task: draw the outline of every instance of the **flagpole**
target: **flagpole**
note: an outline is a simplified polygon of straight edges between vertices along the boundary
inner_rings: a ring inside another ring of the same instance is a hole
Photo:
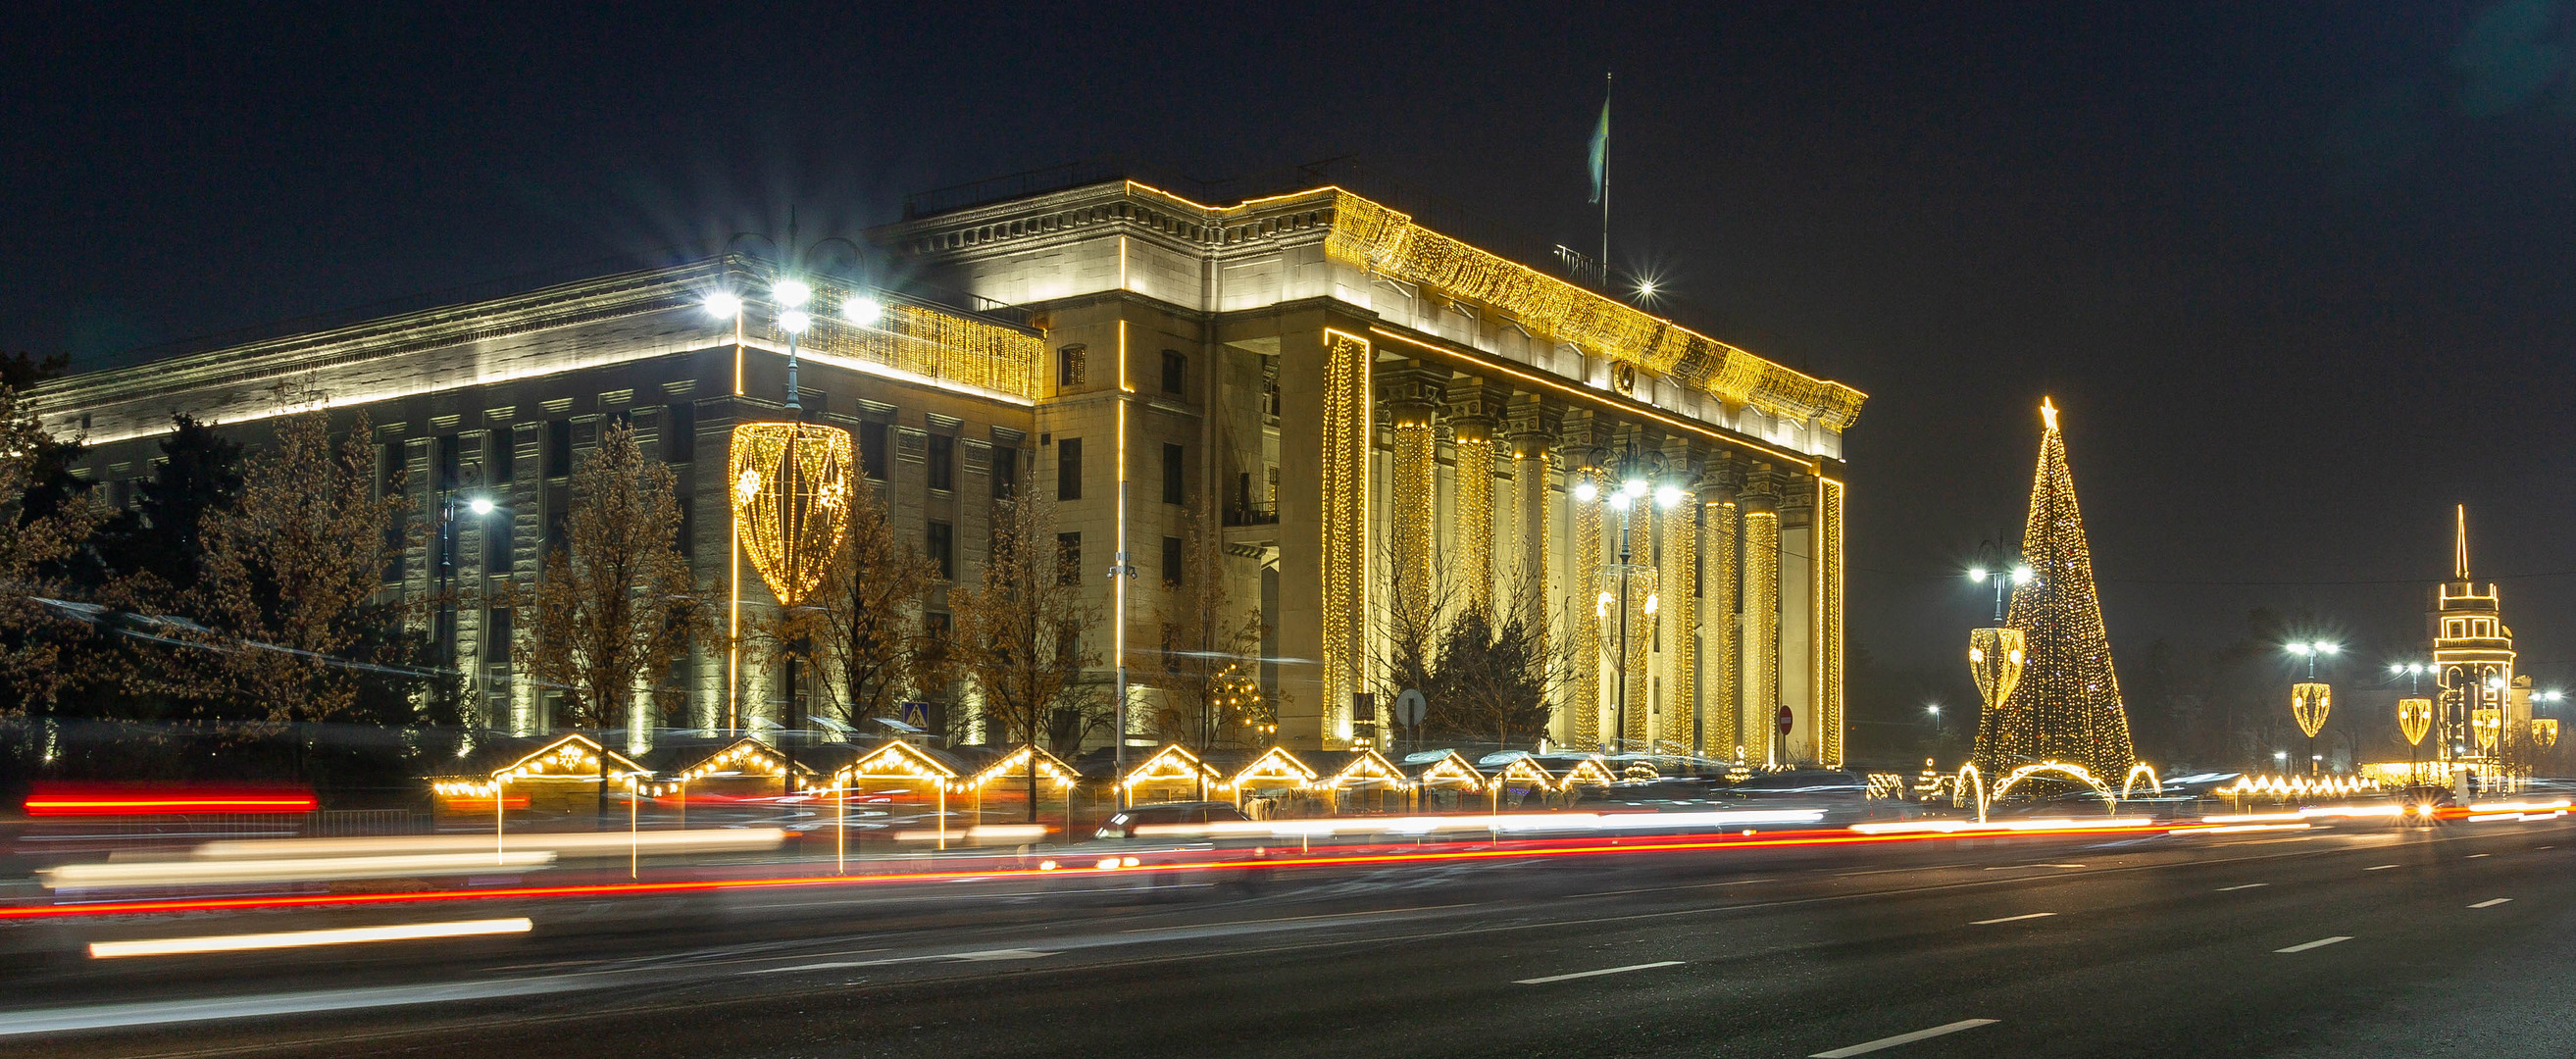
[[[1613,75],[1611,71],[1605,71],[1604,130],[1602,151],[1600,196],[1602,207],[1601,234],[1601,254],[1598,266],[1598,280],[1604,291],[1610,287],[1608,246],[1610,233],[1609,157],[1607,151],[1607,123]]]

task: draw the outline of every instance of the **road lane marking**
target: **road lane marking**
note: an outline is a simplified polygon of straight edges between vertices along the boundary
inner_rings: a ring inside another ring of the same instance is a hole
[[[2374,871],[2391,869],[2400,867],[2402,865],[2394,864],[2384,864],[2363,869],[2366,871]]]
[[[7,1036],[341,1011],[565,992],[592,988],[578,981],[578,976],[567,975],[494,981],[362,988],[193,1000],[136,1002],[0,1013],[0,1036]]]
[[[1529,979],[1515,980],[1514,984],[1533,985],[1637,971],[1679,965],[1685,961],[1670,960]]]
[[[2325,938],[2274,950],[2275,953],[2297,953],[2324,947],[2353,939],[2349,936],[2331,936]]]
[[[2477,859],[2492,856],[2488,853],[2480,853],[2466,856],[2464,859]]]
[[[2497,898],[2475,903],[2466,907],[2473,909],[2480,909],[2492,907],[2510,902],[2512,898]]]
[[[1222,921],[1202,924],[1183,924],[1123,929],[1121,933],[1144,933],[1210,929],[1263,924],[1362,917],[1468,907],[1474,903],[1438,905],[1270,918],[1263,919]]]
[[[1972,921],[1972,925],[1990,925],[2053,916],[2058,914],[2053,912],[2038,912],[2033,913],[1976,921]]]
[[[2045,863],[2032,863],[2028,864],[1988,867],[1982,870],[1990,871],[1999,870],[2011,870],[2023,868],[2042,868],[2081,869],[2087,867],[2081,864]]]
[[[1838,873],[1835,877],[1842,878],[1900,872],[1931,871],[1966,866],[1964,862],[1916,867],[1905,867]]]
[[[1668,887],[1657,887],[1615,891],[1597,892],[1574,896],[1583,897],[1600,897],[1646,893],[1671,892],[1692,889],[1723,887],[1775,881],[1773,878],[1758,878]]]
[[[101,959],[143,956],[202,954],[393,941],[437,939],[527,933],[533,928],[530,919],[522,918],[475,920],[253,934],[201,936],[159,939],[93,942],[88,947],[91,957]]]
[[[2229,886],[2218,888],[2217,892],[2228,892],[2268,886],[2268,883],[2256,882]]]
[[[761,968],[735,972],[739,976],[775,974],[881,966],[939,960],[952,960],[960,962],[990,962],[1034,959],[1052,956],[1055,952],[1024,949],[999,949],[959,953],[884,958],[872,960],[815,962],[781,967]]]
[[[1842,1059],[1995,1023],[1995,1019],[1973,1018],[1832,1050],[1812,1054],[1809,1059]]]

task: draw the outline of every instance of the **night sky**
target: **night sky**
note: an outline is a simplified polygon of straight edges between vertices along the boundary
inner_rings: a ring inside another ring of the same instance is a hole
[[[1684,323],[1873,395],[1849,441],[1855,642],[1888,664],[1954,668],[1986,604],[1958,575],[1980,538],[2020,529],[2045,393],[2062,409],[2114,644],[2131,658],[2155,637],[2207,648],[2241,636],[2250,607],[2309,612],[2369,664],[2421,639],[2428,583],[2447,574],[2452,503],[2470,504],[2478,574],[2501,579],[2528,670],[2545,685],[2574,679],[2576,462],[2565,403],[2576,314],[2576,4],[2516,1],[2404,6],[2211,4],[1670,5],[1680,15],[1599,5],[1517,12],[1376,4],[1299,15],[1228,3],[1159,10],[843,4],[810,16],[742,4],[626,5],[552,23],[464,5],[410,14],[265,7],[249,15],[78,4],[0,14],[0,349],[67,353],[94,365],[132,347],[613,257],[650,262],[742,229],[782,230],[791,204],[810,236],[894,219],[905,193],[1112,152],[1210,179],[1342,155],[1553,241],[1596,242],[1583,161],[1606,67],[1615,69],[1613,259],[1663,280]]]

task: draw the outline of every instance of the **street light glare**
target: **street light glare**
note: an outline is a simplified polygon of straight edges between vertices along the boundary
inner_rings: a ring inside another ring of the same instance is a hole
[[[495,503],[490,498],[478,496],[470,499],[467,506],[471,513],[478,516],[487,515],[495,511]]]
[[[1967,572],[1968,579],[1976,583],[1983,583],[1989,575],[1989,571],[1982,567],[1971,567]]]
[[[2013,583],[2017,585],[2028,584],[2035,576],[2035,571],[2029,566],[2025,564],[2016,566],[2012,572]]]
[[[1573,491],[1574,498],[1579,502],[1588,503],[1592,502],[1598,498],[1599,492],[1595,484],[1587,480],[1576,484]]]
[[[883,315],[883,305],[874,299],[863,295],[857,295],[845,300],[842,307],[844,318],[854,325],[867,326],[875,324]]]
[[[1625,480],[1622,487],[1624,493],[1632,499],[1644,496],[1648,492],[1649,484],[1647,480],[1641,477],[1632,477]]]
[[[2319,641],[2314,644],[2315,649],[2320,653],[2331,656],[2339,653],[2341,645],[2329,642]]]
[[[782,331],[791,334],[800,334],[807,330],[811,322],[810,315],[800,310],[788,310],[780,314],[778,322]]]
[[[705,305],[709,313],[717,318],[730,319],[738,317],[741,310],[741,302],[739,297],[729,292],[720,291],[708,296]]]
[[[802,308],[811,298],[813,293],[811,286],[799,280],[782,280],[773,287],[773,296],[778,305],[786,309]]]
[[[1675,509],[1681,502],[1683,498],[1683,490],[1677,486],[1667,485],[1656,489],[1655,499],[1658,507],[1667,510]]]

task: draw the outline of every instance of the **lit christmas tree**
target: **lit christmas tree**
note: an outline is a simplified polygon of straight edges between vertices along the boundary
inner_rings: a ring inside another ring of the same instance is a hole
[[[1991,777],[2025,764],[2049,760],[2080,765],[2105,782],[2117,783],[2134,762],[2133,749],[2097,594],[2086,537],[2055,409],[2043,400],[2045,428],[2022,547],[2023,558],[2037,576],[2014,591],[2006,624],[2026,633],[2025,665],[2018,685],[1999,709],[1987,711],[1980,720],[1974,760]]]

